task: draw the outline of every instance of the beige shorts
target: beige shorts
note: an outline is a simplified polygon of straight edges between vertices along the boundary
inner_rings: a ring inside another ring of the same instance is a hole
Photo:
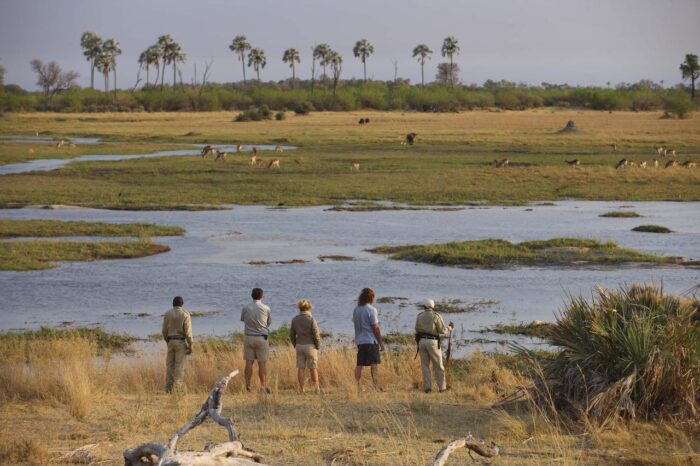
[[[245,361],[251,361],[266,362],[269,357],[269,344],[267,340],[261,336],[250,336],[246,335],[244,338],[243,356]]]
[[[298,344],[296,347],[296,357],[297,363],[296,365],[298,369],[305,369],[303,368],[315,369],[317,368],[318,360],[318,351],[313,344],[309,344],[301,345]]]

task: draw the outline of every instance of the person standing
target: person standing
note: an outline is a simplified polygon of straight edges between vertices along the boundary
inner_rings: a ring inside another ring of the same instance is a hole
[[[432,364],[432,369],[439,391],[443,392],[447,390],[444,365],[443,364],[440,338],[449,332],[455,327],[451,321],[448,326],[445,326],[443,319],[434,309],[435,305],[433,299],[427,299],[422,303],[423,311],[417,316],[415,327],[415,335],[418,347],[418,352],[420,356],[424,391],[429,394],[432,390],[432,386],[430,365]]]
[[[353,320],[355,332],[355,342],[357,346],[357,359],[355,371],[355,379],[359,388],[363,367],[370,366],[371,374],[375,389],[382,391],[378,381],[378,366],[381,362],[380,351],[384,352],[384,344],[382,340],[379,324],[377,309],[373,306],[375,294],[374,290],[370,288],[364,288],[358,298],[358,303],[353,312]]]
[[[176,296],[173,300],[173,308],[166,312],[163,319],[162,331],[162,335],[167,344],[166,371],[166,380],[165,391],[169,393],[172,392],[173,388],[182,384],[184,379],[184,367],[187,355],[192,353],[193,342],[191,320],[190,314],[183,309],[184,301],[182,297]]]
[[[244,372],[246,388],[250,392],[254,364],[257,360],[258,366],[258,373],[261,387],[265,392],[270,393],[270,389],[267,385],[266,363],[269,358],[269,347],[268,336],[270,331],[271,319],[271,312],[269,307],[261,302],[264,294],[262,288],[253,288],[251,295],[253,302],[242,309],[240,320],[245,323],[244,330],[244,348],[243,355],[246,363]]]
[[[315,386],[317,394],[320,392],[319,380],[317,367],[318,361],[318,352],[320,348],[321,338],[317,322],[311,313],[313,306],[308,300],[302,299],[297,304],[300,313],[291,320],[290,339],[296,350],[296,360],[297,374],[300,392],[304,393],[305,373],[305,369],[309,368],[311,379]]]

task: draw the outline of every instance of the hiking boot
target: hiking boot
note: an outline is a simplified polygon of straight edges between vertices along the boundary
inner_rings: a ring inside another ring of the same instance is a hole
[[[431,393],[432,391],[432,389],[424,389],[424,393]]]

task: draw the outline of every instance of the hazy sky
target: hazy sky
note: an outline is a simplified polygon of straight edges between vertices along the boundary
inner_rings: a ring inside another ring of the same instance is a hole
[[[686,53],[700,54],[700,0],[395,0],[247,0],[0,0],[0,64],[6,68],[6,81],[34,90],[35,80],[28,63],[33,58],[57,61],[63,68],[79,71],[81,86],[89,85],[89,67],[82,55],[79,39],[82,33],[92,29],[104,39],[117,38],[124,52],[117,61],[120,86],[134,86],[138,55],[160,35],[169,33],[188,54],[182,77],[189,83],[196,62],[200,71],[206,59],[215,58],[210,80],[221,82],[242,79],[241,65],[227,48],[236,34],[245,34],[253,46],[265,49],[268,65],[261,73],[262,80],[279,80],[290,76],[290,69],[280,61],[285,48],[294,47],[300,50],[302,62],[297,72],[302,79],[310,76],[310,47],[325,41],[344,56],[343,78],[363,76],[361,62],[352,56],[352,47],[357,39],[368,38],[377,52],[368,59],[368,76],[378,79],[393,79],[395,59],[398,63],[398,76],[420,82],[420,67],[410,54],[416,44],[427,43],[434,51],[433,59],[426,64],[426,80],[433,80],[443,38],[451,34],[458,39],[462,50],[456,60],[462,70],[460,77],[464,83],[482,83],[487,79],[521,81],[536,84],[543,82],[598,85],[643,79],[664,80],[667,86],[680,82],[679,66]],[[96,85],[102,86],[102,80],[96,77]]]

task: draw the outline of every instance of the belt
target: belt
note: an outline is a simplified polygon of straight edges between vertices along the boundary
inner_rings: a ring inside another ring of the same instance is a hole
[[[438,336],[429,335],[427,334],[421,334],[418,339],[440,340]]]
[[[166,341],[175,340],[185,340],[186,338],[182,336],[168,336],[167,338],[166,336]]]
[[[268,335],[250,335],[246,334],[245,336],[257,337],[261,337],[265,339],[266,340],[268,339]]]

